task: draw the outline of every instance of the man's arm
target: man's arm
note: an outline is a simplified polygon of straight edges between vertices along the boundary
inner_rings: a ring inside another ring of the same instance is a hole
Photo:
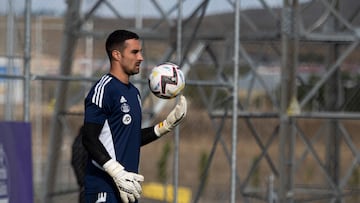
[[[110,160],[111,158],[107,151],[99,139],[99,136],[101,132],[103,126],[101,124],[89,123],[84,123],[83,130],[84,135],[83,136],[82,140],[84,146],[90,155],[92,159],[96,161],[99,165],[103,166],[106,162]]]
[[[127,172],[123,166],[114,159],[111,158],[111,157],[99,139],[100,134],[103,126],[99,124],[91,123],[84,123],[84,127],[83,143],[84,147],[86,148],[92,159],[96,161],[113,179],[118,188],[120,196],[124,203],[129,201],[133,202],[140,197],[141,191],[142,191],[140,183],[144,180],[143,176],[135,173]]]
[[[154,130],[154,126],[151,127],[145,128],[144,127],[141,131],[141,146],[143,146],[149,143],[154,141],[160,137],[156,135]]]
[[[175,127],[180,124],[181,121],[185,118],[187,111],[187,102],[185,97],[181,95],[180,97],[180,101],[179,102],[175,107],[168,115],[165,120],[159,123],[154,126],[142,129],[141,133],[142,137],[141,142],[141,146],[145,145],[157,139],[163,135],[169,132]]]

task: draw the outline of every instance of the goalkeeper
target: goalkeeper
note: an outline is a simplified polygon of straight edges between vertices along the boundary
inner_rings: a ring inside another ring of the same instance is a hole
[[[144,181],[144,177],[138,173],[140,151],[140,147],[153,141],[170,131],[185,117],[187,109],[187,103],[184,96],[180,96],[179,102],[166,118],[165,120],[154,126],[141,129],[142,112],[141,109],[141,101],[138,89],[129,81],[130,76],[139,73],[140,65],[143,60],[141,43],[138,34],[125,30],[116,30],[109,35],[106,41],[106,50],[110,63],[110,71],[102,77],[92,87],[84,101],[85,107],[85,111],[83,131],[83,144],[89,154],[89,160],[87,166],[85,177],[85,194],[86,202],[91,203],[99,202],[114,203],[118,203],[137,202],[141,195],[141,182]]]

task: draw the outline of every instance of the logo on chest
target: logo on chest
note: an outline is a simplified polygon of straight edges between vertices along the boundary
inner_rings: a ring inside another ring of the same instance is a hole
[[[121,104],[121,108],[120,106],[122,112],[125,113],[131,112],[130,111],[130,106],[126,103]]]
[[[131,123],[132,119],[131,115],[129,114],[124,114],[122,120],[123,124],[125,125],[129,125]]]
[[[131,123],[132,119],[131,115],[127,113],[131,112],[130,111],[130,106],[131,105],[127,104],[127,101],[124,96],[121,96],[120,101],[120,110],[124,113],[125,113],[122,118],[122,121],[124,125],[129,125]]]
[[[131,105],[127,104],[127,101],[124,96],[121,96],[120,101],[120,106],[121,104],[120,108],[123,113],[127,113],[130,112],[130,106]]]

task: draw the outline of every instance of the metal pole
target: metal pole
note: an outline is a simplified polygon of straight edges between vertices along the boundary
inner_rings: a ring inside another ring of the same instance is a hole
[[[34,143],[33,147],[34,149],[34,157],[36,157],[36,159],[34,159],[34,180],[35,184],[41,183],[38,185],[42,184],[44,168],[43,165],[44,161],[43,160],[43,141],[43,124],[42,117],[40,116],[36,116],[35,122],[32,124],[35,132],[33,135]],[[43,115],[42,105],[43,91],[42,93],[43,81],[37,81],[35,84],[34,93],[35,97],[34,101],[36,102],[36,107],[34,111],[39,115]]]
[[[43,45],[42,40],[43,34],[42,36],[43,26],[43,18],[42,16],[38,16],[36,17],[35,32],[35,52],[37,57],[41,57],[43,52]]]
[[[340,182],[340,160],[341,152],[340,148],[341,144],[341,134],[339,124],[340,122],[336,119],[329,119],[327,122],[326,135],[325,164],[326,169],[333,182],[338,186]],[[343,97],[342,92],[341,75],[340,66],[338,66],[336,70],[329,78],[325,84],[324,88],[325,106],[326,111],[335,111],[340,108],[343,102]],[[327,58],[327,67],[330,68],[331,64],[335,63],[336,58],[338,58],[340,54],[340,48],[339,44],[334,43],[329,45],[328,49]],[[338,21],[335,17],[331,15],[326,22],[324,26],[324,32],[336,32],[339,28]],[[337,203],[341,203],[341,198],[337,194],[331,202]],[[334,9],[338,11],[340,7],[340,2],[336,0],[333,5]]]
[[[286,183],[286,171],[285,167],[286,163],[286,157],[284,153],[285,152],[286,136],[286,131],[285,127],[287,123],[288,119],[286,114],[287,102],[287,94],[286,85],[288,82],[286,71],[287,73],[286,65],[285,65],[287,58],[287,50],[288,42],[286,41],[284,32],[290,32],[287,30],[290,23],[288,18],[286,17],[288,12],[288,4],[287,0],[284,0],[283,3],[284,3],[283,7],[282,16],[282,44],[281,42],[282,49],[282,61],[281,80],[281,84],[280,113],[280,119],[279,142],[279,198],[279,203],[286,203],[286,187],[285,189]]]
[[[14,73],[13,68],[14,70],[14,55],[15,57],[14,50],[15,44],[14,35],[15,37],[14,20],[15,16],[14,15],[14,11],[13,2],[9,0],[8,0],[8,4],[9,12],[7,19],[7,44],[6,48],[7,56],[7,68],[6,70],[7,74],[12,74]],[[8,95],[5,99],[5,120],[12,120],[13,118],[13,110],[14,88],[14,81],[12,80],[7,80],[6,83],[6,90]]]
[[[24,121],[28,122],[30,118],[30,71],[31,51],[31,0],[26,0],[25,11],[25,34],[24,61],[24,73],[25,79],[23,83],[24,89],[24,101],[23,105],[24,113]]]
[[[239,58],[240,24],[240,0],[236,0],[235,22],[235,35],[234,42],[235,40],[234,55],[234,73],[233,96],[233,105],[232,128],[232,140],[231,163],[231,192],[230,201],[231,203],[235,203],[236,201],[236,184],[237,158],[236,154],[237,150],[237,132],[238,116],[237,118],[238,110],[238,86],[239,64]]]
[[[296,130],[294,124],[296,119],[292,116],[300,113],[299,109],[291,108],[297,103],[296,90],[296,72],[298,52],[298,32],[297,34],[298,19],[297,14],[298,0],[284,0],[284,3],[282,13],[282,28],[281,32],[282,54],[281,81],[280,120],[279,143],[279,203],[290,203],[294,201],[293,197],[294,177],[294,158],[295,138]]]
[[[178,187],[179,167],[179,153],[180,135],[179,128],[178,125],[175,129],[175,140],[174,159],[174,177],[173,202],[176,203],[178,202]],[[178,5],[179,5],[178,9],[177,28],[177,55],[177,63],[181,65],[182,53],[182,0],[178,0]]]
[[[143,19],[141,7],[142,4],[141,4],[140,0],[136,0],[136,11],[135,26],[136,29],[142,29],[143,27]]]
[[[56,103],[54,109],[53,117],[51,121],[50,128],[49,140],[48,149],[48,155],[47,166],[45,174],[45,181],[41,203],[52,203],[52,194],[54,191],[56,179],[56,175],[58,163],[60,158],[60,148],[62,144],[63,140],[63,127],[60,121],[59,116],[60,112],[65,111],[67,98],[68,84],[67,80],[58,82],[55,94]],[[71,69],[75,52],[75,50],[78,38],[75,34],[80,30],[80,0],[76,0],[72,1],[67,1],[67,12],[65,16],[65,22],[63,42],[61,49],[60,64],[61,70],[60,74],[63,76],[67,76],[71,74]]]

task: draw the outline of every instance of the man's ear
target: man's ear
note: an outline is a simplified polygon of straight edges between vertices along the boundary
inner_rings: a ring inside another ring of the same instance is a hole
[[[114,50],[110,53],[112,54],[112,58],[116,60],[119,60],[121,57],[121,55],[120,51],[116,50]]]

